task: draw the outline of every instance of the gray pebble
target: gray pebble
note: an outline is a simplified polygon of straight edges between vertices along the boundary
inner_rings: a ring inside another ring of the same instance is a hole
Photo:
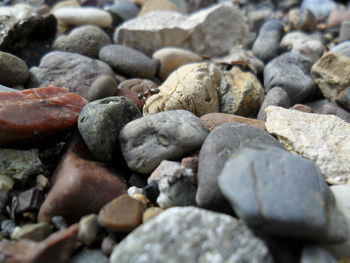
[[[0,92],[14,92],[15,90],[15,92],[19,90],[11,88],[1,85],[0,86]]]
[[[342,119],[347,122],[350,122],[350,113],[335,104],[328,101],[329,100],[323,99],[325,100],[320,100],[304,104],[310,107],[315,113],[322,114],[334,115]]]
[[[107,257],[103,254],[101,250],[93,249],[94,250],[86,249],[85,249],[80,252],[72,257],[69,261],[69,263],[107,263],[109,262],[108,257]]]
[[[117,25],[123,22],[133,18],[137,16],[139,14],[140,8],[135,4],[131,1],[119,1],[104,8],[107,11],[111,13],[114,19],[114,24]]]
[[[350,21],[346,20],[342,22],[340,28],[339,37],[339,41],[343,41],[350,40]]]
[[[88,99],[89,101],[93,101],[98,99],[102,99],[107,97],[114,96],[117,94],[118,90],[118,83],[116,79],[108,75],[103,75],[99,77],[92,83],[91,87],[88,92]]]
[[[17,57],[9,53],[3,52],[0,51],[0,84],[8,86],[12,86],[19,85],[23,84],[28,78],[29,75],[29,71],[27,66],[24,61]]]
[[[316,263],[314,262],[321,263],[336,263],[338,262],[334,256],[325,250],[315,246],[314,246],[309,245],[305,246],[302,252],[300,263]]]
[[[345,41],[337,45],[332,48],[331,49],[330,51],[347,57],[350,58],[350,40],[346,41]]]

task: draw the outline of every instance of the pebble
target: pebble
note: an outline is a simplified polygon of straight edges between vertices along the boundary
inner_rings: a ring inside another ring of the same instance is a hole
[[[113,17],[114,25],[118,25],[125,21],[129,20],[136,17],[139,14],[140,10],[139,6],[134,3],[131,1],[117,1],[112,4],[105,7],[104,9],[110,13]]]
[[[337,117],[329,115],[316,114],[306,113],[298,111],[285,109],[280,107],[271,106],[266,109],[267,115],[266,127],[269,132],[277,136],[280,142],[290,151],[298,154],[315,162],[321,170],[328,183],[333,184],[345,184],[350,181],[349,173],[350,169],[347,159],[349,154],[348,150],[350,146],[346,136],[350,128],[350,124]]]
[[[27,224],[21,227],[16,227],[12,233],[11,235],[11,239],[18,240],[24,239],[29,240],[36,241],[34,242],[39,242],[43,240],[49,236],[53,231],[53,227],[49,224],[45,222],[40,222],[42,223],[32,224]]]
[[[1,230],[3,234],[4,232],[5,236],[9,237],[11,236],[13,232],[16,227],[16,226],[13,220],[8,219],[1,221]]]
[[[88,100],[90,101],[94,101],[100,99],[101,99],[112,96],[116,96],[116,95],[118,91],[118,83],[116,79],[108,75],[101,75],[92,83],[91,87],[88,92]]]
[[[330,13],[329,15],[326,23],[328,28],[337,27],[339,27],[342,22],[350,19],[350,11],[348,10],[333,9]]]
[[[107,263],[109,262],[108,257],[105,256],[100,250],[94,249],[85,249],[80,252],[72,257],[68,262],[69,263]]]
[[[313,113],[312,107],[311,109],[310,107],[303,104],[296,104],[294,105],[293,105],[292,109],[307,113]]]
[[[197,182],[197,178],[196,176],[198,169],[198,165],[199,159],[198,154],[193,155],[195,156],[186,157],[181,160],[181,165],[188,169],[191,169],[195,175],[195,179]]]
[[[333,103],[329,102],[330,101],[323,99],[325,100],[320,100],[309,103],[307,103],[307,106],[311,107],[314,112],[319,114],[323,114],[332,115],[336,116],[347,122],[350,122],[350,113],[346,111],[342,108]]]
[[[177,7],[172,1],[168,0],[147,0],[142,6],[141,10],[140,11],[139,16],[143,16],[149,13],[156,11],[163,11],[167,10],[170,11],[174,11],[178,12],[180,11]]]
[[[121,130],[127,123],[142,116],[136,105],[126,98],[115,96],[90,102],[83,108],[79,116],[78,123],[78,128],[81,135],[92,154],[100,161],[109,162],[113,160],[118,152],[119,148],[118,137]]]
[[[145,223],[153,219],[164,211],[162,208],[158,207],[152,207],[148,208],[144,211],[142,219],[142,222]]]
[[[16,201],[15,212],[17,213],[21,213],[33,211],[38,211],[44,199],[44,193],[35,188],[31,188],[29,189],[21,192],[15,197]]]
[[[188,111],[180,110],[170,111],[162,112],[134,120],[124,126],[119,135],[119,140],[124,158],[130,169],[140,173],[146,174],[150,173],[159,165],[162,160],[173,160],[182,157],[186,154],[193,152],[199,149],[208,134],[208,131],[200,119]]]
[[[193,207],[177,207],[168,209],[153,219],[142,225],[130,234],[120,243],[115,247],[110,259],[110,263],[123,262],[152,262],[157,263],[169,261],[170,258],[172,262],[235,262],[233,261],[242,262],[246,261],[253,263],[263,262],[268,263],[273,261],[266,246],[263,241],[253,235],[244,223],[230,216],[209,211]],[[193,244],[201,244],[200,246]]]
[[[335,103],[347,111],[350,112],[350,89],[348,88],[346,88],[340,92],[336,97],[335,99]]]
[[[8,192],[12,190],[15,183],[13,179],[11,177],[4,175],[0,175],[0,211],[4,209],[6,205],[6,203],[8,199]]]
[[[156,75],[157,69],[157,63],[142,53],[138,51],[123,45],[107,45],[102,48],[99,53],[99,58],[103,61],[110,65],[116,73],[129,77],[144,78],[148,78],[152,79]]]
[[[220,188],[225,196],[230,202],[237,215],[253,228],[262,230],[272,234],[313,240],[321,242],[340,242],[346,238],[346,222],[344,216],[336,209],[331,192],[318,167],[311,161],[290,153],[282,149],[265,145],[257,145],[244,148],[227,160],[219,176],[218,183]]]
[[[300,262],[301,263],[312,263],[316,262],[321,263],[336,263],[338,262],[334,256],[325,250],[316,246],[308,245],[303,248],[301,257]]]
[[[267,8],[263,8],[253,9],[248,12],[247,16],[249,27],[252,32],[258,32],[263,24],[269,19],[274,16],[274,12],[273,12],[272,8],[266,7]]]
[[[315,31],[317,24],[317,22],[313,12],[308,9],[302,9],[297,8],[289,11],[288,16],[290,25],[292,30],[299,30],[311,32]]]
[[[332,0],[303,0],[302,3],[301,7],[303,8],[307,8],[311,11],[312,11],[315,16],[317,19],[319,21],[324,20],[322,19],[327,18],[331,11],[336,8],[336,2]]]
[[[29,71],[27,66],[24,61],[17,57],[9,53],[3,52],[0,51],[0,84],[8,86],[12,86],[19,85],[23,84],[27,79],[29,76]]]
[[[339,36],[339,40],[340,42],[348,40],[350,40],[350,21],[348,20],[346,20],[342,22],[340,28]]]
[[[151,203],[157,204],[156,203],[157,199],[160,193],[159,188],[157,182],[152,182],[148,184],[143,188],[143,192],[147,198],[147,199],[151,201]]]
[[[330,49],[331,52],[336,53],[340,55],[345,56],[349,58],[350,58],[350,41],[345,41],[336,45]]]
[[[97,215],[95,214],[91,214],[82,217],[79,222],[79,225],[78,240],[82,242],[87,246],[90,246],[97,241],[99,232],[100,230],[97,219]]]

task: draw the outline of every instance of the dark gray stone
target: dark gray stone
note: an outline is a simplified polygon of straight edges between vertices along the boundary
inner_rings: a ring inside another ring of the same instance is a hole
[[[338,262],[334,256],[325,250],[315,246],[312,246],[308,245],[310,246],[305,246],[302,252],[300,263],[316,263],[314,262],[321,263],[336,263]]]
[[[0,84],[10,86],[20,85],[24,83],[27,79],[29,76],[29,71],[27,66],[24,61],[17,57],[9,53],[3,52],[0,51]]]
[[[157,71],[157,64],[155,60],[153,60],[142,53],[138,51],[128,47],[121,45],[107,45],[100,50],[99,55],[100,59],[108,64],[114,69],[116,73],[121,74],[125,76],[131,77],[148,78],[153,78]]]
[[[282,22],[277,19],[272,19],[265,22],[261,28],[258,36],[253,45],[252,50],[254,55],[258,58],[265,62],[269,61],[278,55],[279,49],[280,41],[283,36],[284,32],[284,28]]]
[[[234,262],[241,263],[245,262],[254,263],[273,263],[272,258],[264,242],[258,238],[248,229],[244,223],[230,216],[194,207],[177,207],[168,209],[163,212],[153,219],[148,222],[143,224],[131,233],[121,242],[115,248],[110,259],[110,263],[125,263],[129,262],[138,263],[152,262],[153,263],[162,263],[166,262],[177,263],[216,262]]]
[[[270,106],[278,106],[286,108],[289,108],[291,105],[290,100],[288,95],[284,90],[284,89],[277,87],[275,87],[270,90],[269,90],[265,96],[265,98],[259,110],[257,117],[257,119],[264,121],[266,121],[266,114],[265,109]]]
[[[286,52],[269,62],[266,66],[264,70],[264,87],[267,92],[274,87],[280,87],[284,89],[288,94],[290,98],[292,104],[298,103],[303,99],[314,93],[317,90],[313,79],[310,74],[310,71],[312,64],[309,58],[300,54],[292,52]]]
[[[24,191],[20,193],[15,197],[16,199],[16,205],[15,209],[16,213],[28,212],[32,211],[39,210],[39,209],[45,198],[43,192],[35,188],[31,188],[31,189]]]
[[[325,242],[340,242],[347,237],[347,227],[345,218],[335,207],[334,197],[318,167],[311,161],[278,148],[265,145],[257,145],[244,148],[238,152],[227,161],[218,179],[220,188],[231,204],[238,216],[247,222],[251,227],[262,230],[275,235],[294,237]]]
[[[116,95],[118,91],[118,83],[116,79],[108,75],[103,75],[99,77],[92,83],[91,87],[88,92],[88,97],[89,101],[93,101],[99,99],[101,99],[112,96],[116,96]]]
[[[101,61],[92,59],[85,56],[73,53],[57,51],[49,53],[42,58],[39,67],[32,67],[30,70],[30,80],[28,86],[31,88],[53,86],[61,87],[78,94],[86,98],[88,97],[88,92],[93,82],[101,75],[105,75],[114,76],[113,70],[105,63]]]
[[[211,132],[205,141],[200,151],[199,157],[198,174],[198,187],[196,195],[196,202],[201,207],[219,211],[231,211],[232,209],[228,201],[227,202],[217,184],[217,179],[227,159],[231,157],[234,153],[242,147],[248,144],[264,143],[283,148],[281,144],[276,139],[266,132],[255,127],[247,125],[234,123],[227,123],[216,128]]]
[[[87,249],[85,249],[80,252],[72,257],[69,261],[69,263],[107,263],[109,262],[108,257],[103,254],[101,250],[93,249],[94,250]]]
[[[350,40],[346,41],[345,41],[337,45],[330,49],[330,51],[347,57],[350,58]]]
[[[308,106],[316,113],[321,114],[323,114],[334,115],[342,119],[347,122],[350,122],[350,113],[346,111],[342,108],[333,103],[328,101],[329,100],[323,99],[325,100],[320,100],[309,103],[304,104]]]
[[[151,172],[159,165],[162,160],[175,160],[199,149],[207,136],[209,132],[201,120],[189,111],[180,110],[162,112],[147,116],[133,121],[124,126],[120,133],[119,138],[123,155],[129,167],[133,170],[137,172],[146,174]]]
[[[98,160],[105,161],[112,161],[119,148],[118,137],[120,131],[124,125],[133,120],[142,116],[135,104],[123,97],[116,96],[98,100],[88,103],[82,110],[78,119],[78,129],[90,151]]]
[[[140,10],[140,8],[135,4],[131,1],[118,1],[111,5],[104,8],[107,11],[111,13],[114,19],[114,24],[116,25],[133,18],[137,16]]]
[[[350,87],[349,87],[340,92],[335,99],[336,104],[338,105],[349,112],[350,112]]]

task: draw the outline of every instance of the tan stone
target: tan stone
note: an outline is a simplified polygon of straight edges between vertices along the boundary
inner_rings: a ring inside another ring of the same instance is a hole
[[[292,30],[296,30],[313,31],[316,29],[317,22],[315,17],[313,13],[308,9],[293,9],[289,11],[288,16],[290,24]]]
[[[311,109],[309,106],[302,104],[295,104],[292,108],[292,109],[297,110],[303,112],[309,113],[313,113],[312,107]]]
[[[168,0],[147,0],[142,6],[141,10],[140,11],[139,16],[142,16],[151,12],[156,11],[164,10],[165,11],[179,11],[179,10],[175,4]]]
[[[164,211],[162,208],[158,207],[151,207],[147,209],[146,209],[144,213],[143,214],[143,223],[147,222],[159,215],[160,213]]]
[[[11,238],[15,240],[25,239],[34,241],[38,242],[43,240],[50,235],[53,231],[53,227],[49,224],[45,222],[40,222],[42,223],[32,224],[28,224],[21,227],[16,227],[12,234],[11,233]]]
[[[66,1],[62,1],[55,4],[51,9],[52,11],[56,10],[60,8],[67,7],[79,7],[81,6],[77,0],[64,0]]]
[[[91,214],[81,218],[79,222],[79,226],[78,239],[86,245],[89,246],[93,244],[97,239],[98,234],[100,229],[97,220],[97,215],[95,214]]]
[[[150,203],[149,199],[144,195],[143,194],[135,193],[136,194],[132,194],[131,197],[139,201],[145,205],[148,206]]]

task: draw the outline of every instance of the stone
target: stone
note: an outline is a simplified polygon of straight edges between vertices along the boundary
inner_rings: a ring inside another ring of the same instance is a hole
[[[263,143],[282,148],[281,144],[274,138],[265,131],[249,125],[234,123],[226,123],[214,129],[209,135],[203,144],[199,154],[198,179],[198,187],[196,195],[196,203],[201,207],[218,211],[231,211],[231,207],[222,194],[217,183],[217,179],[225,164],[226,160],[232,156],[239,149],[247,145],[259,143]]]
[[[89,215],[83,216],[79,222],[79,226],[78,239],[79,240],[84,243],[87,247],[91,245],[97,240],[100,228],[99,227],[97,220],[97,215],[95,214],[91,214]]]
[[[347,111],[350,112],[350,88],[346,88],[340,92],[336,97],[335,99],[335,103]]]
[[[269,106],[278,106],[286,108],[289,108],[291,105],[289,97],[286,91],[283,89],[279,87],[275,87],[271,89],[270,89],[265,96],[265,98],[259,110],[257,117],[258,120],[266,121],[266,114],[265,109]]]
[[[339,36],[339,40],[340,42],[348,40],[350,40],[350,21],[348,20],[344,20],[346,21],[342,21],[340,28]]]
[[[16,89],[11,88],[1,85],[0,86],[0,92],[10,92],[13,91],[11,92],[15,91],[19,91]]]
[[[62,230],[67,228],[68,226],[68,224],[64,217],[60,216],[53,216],[51,220],[53,225],[59,230]]]
[[[112,231],[124,233],[129,233],[142,223],[142,216],[144,209],[144,204],[128,195],[121,195],[105,205],[100,211],[98,215],[98,223],[102,226]]]
[[[168,209],[163,212],[155,218],[144,224],[130,234],[115,247],[110,259],[110,263],[123,262],[133,262],[137,263],[146,262],[150,262],[157,263],[171,261],[175,263],[184,262],[249,262],[254,263],[261,262],[268,263],[273,261],[265,244],[258,238],[246,227],[244,223],[230,216],[208,211],[194,207],[177,207]],[[195,244],[201,244],[201,246],[193,245]]]
[[[107,203],[117,196],[126,192],[126,184],[115,171],[109,169],[106,163],[96,162],[91,154],[80,138],[77,136],[71,140],[69,148],[61,160],[53,175],[53,182],[52,187],[39,211],[38,222],[47,222],[51,221],[53,217],[58,215],[62,216],[70,222],[77,222],[82,216],[97,212]],[[83,201],[86,205],[82,206]]]
[[[185,16],[173,11],[163,11],[153,12],[141,17],[128,21],[115,30],[114,39],[115,43],[126,45],[144,53],[150,55],[160,48],[168,46],[187,48],[198,54],[212,56],[216,56],[225,55],[234,45],[240,43],[247,44],[248,27],[241,15],[239,9],[229,4],[221,3],[195,13],[190,16]],[[236,26],[232,27],[233,23]]]
[[[160,163],[163,160],[172,160],[183,157],[184,155],[198,150],[201,146],[208,134],[208,131],[200,119],[188,111],[180,110],[170,111],[162,112],[134,120],[124,126],[119,135],[119,140],[124,158],[129,168],[137,172],[145,174],[151,173]]]
[[[185,49],[174,47],[165,47],[158,50],[153,54],[153,58],[159,60],[160,64],[160,68],[158,74],[161,80],[165,80],[171,73],[180,67],[187,64],[199,62],[203,59],[193,52]]]
[[[320,21],[328,17],[329,13],[334,9],[336,8],[336,2],[331,0],[304,0],[302,3],[301,8],[308,8],[314,14],[318,21]]]
[[[128,77],[144,78],[148,78],[152,79],[155,75],[157,71],[157,66],[156,62],[140,52],[131,48],[121,45],[107,45],[102,48],[99,53],[99,58],[103,61],[110,65],[116,73],[124,75]]]
[[[223,113],[233,114],[245,117],[255,117],[264,99],[264,90],[260,82],[254,74],[248,71],[244,71],[239,67],[234,67],[228,72],[224,72],[221,82],[219,92],[219,111]]]
[[[108,35],[101,29],[97,26],[91,25],[84,25],[86,26],[81,26],[73,29],[68,35],[62,35],[57,38],[53,44],[53,49],[68,52],[76,53],[97,59],[100,49],[104,46],[111,44],[111,41]]]
[[[90,249],[92,250],[86,249],[85,249],[80,252],[72,257],[69,261],[68,263],[108,263],[109,261],[107,256],[102,253],[102,251],[95,249]]]
[[[266,127],[269,132],[277,136],[280,142],[284,145],[287,150],[301,155],[315,162],[321,170],[328,183],[333,184],[345,184],[350,181],[349,172],[350,167],[347,162],[350,146],[346,137],[347,131],[350,127],[348,123],[335,116],[306,113],[298,111],[285,109],[280,107],[271,106],[266,109],[267,115]]]
[[[101,61],[92,59],[81,55],[67,52],[55,51],[47,54],[42,58],[39,66],[30,68],[30,78],[29,87],[41,87],[51,85],[61,87],[78,94],[86,98],[88,97],[88,92],[93,82],[101,75],[108,75],[114,78],[114,74],[111,68],[105,63]]]
[[[219,176],[218,183],[223,194],[230,202],[236,214],[246,222],[252,228],[261,230],[271,234],[317,241],[322,242],[340,242],[346,238],[346,224],[344,216],[336,209],[333,196],[317,165],[311,161],[278,148],[267,145],[251,145],[238,151],[235,155],[228,159]]]
[[[265,125],[264,121],[253,119],[243,117],[231,114],[221,113],[210,113],[203,115],[200,119],[203,121],[207,128],[211,131],[217,127],[230,122],[245,124],[253,126],[260,129],[265,130]]]
[[[209,6],[214,4],[218,1],[214,0],[186,0],[189,6],[189,12],[192,12],[197,11],[201,9],[209,7]]]
[[[174,11],[178,12],[179,10],[175,4],[172,1],[168,0],[147,0],[143,6],[142,4],[142,7],[140,11],[139,16],[143,16],[149,13],[156,11],[162,11],[166,10],[170,11]]]
[[[115,239],[115,235],[111,233],[110,234],[103,238],[101,245],[101,249],[103,253],[109,257],[113,251],[114,247],[116,246],[117,242]]]
[[[112,14],[114,22],[113,24],[117,25],[122,23],[123,22],[131,19],[136,17],[139,13],[140,9],[138,5],[137,5],[131,1],[117,1],[110,5],[105,7],[104,9],[110,13]]]
[[[337,27],[339,27],[343,21],[350,20],[350,14],[349,10],[347,10],[333,9],[330,13],[330,15],[329,15],[326,23],[328,28]]]
[[[46,87],[42,88],[29,89],[19,92],[1,92],[0,95],[0,135],[0,146],[28,143],[32,143],[36,141],[41,140],[73,127],[77,121],[79,113],[82,108],[87,102],[85,99],[62,88],[52,87]]]
[[[35,241],[35,242],[39,242],[43,240],[49,236],[53,231],[53,227],[49,224],[45,222],[40,222],[42,223],[32,224],[27,224],[21,227],[16,227],[11,235],[11,238],[15,240],[19,240],[23,239]]]
[[[116,79],[108,75],[103,75],[99,77],[92,83],[91,87],[88,92],[88,97],[89,101],[92,101],[112,96],[116,96],[116,95],[118,91],[118,83]]]
[[[157,182],[152,182],[148,184],[143,188],[143,192],[148,199],[151,203],[156,204],[157,199],[160,193],[159,189],[158,184]]]
[[[265,7],[267,8],[250,9],[247,15],[247,16],[249,27],[252,32],[258,32],[263,24],[274,15],[274,13],[273,9],[267,6]]]
[[[263,24],[255,41],[252,48],[253,54],[258,58],[265,62],[269,61],[278,55],[279,51],[279,44],[284,33],[284,29],[283,25],[281,21],[277,19],[270,19]]]
[[[0,148],[0,173],[2,176],[6,176],[11,178],[24,184],[28,178],[33,175],[40,173],[43,169],[43,165],[39,157],[38,149],[22,150],[4,148]]]
[[[8,219],[4,219],[6,220],[1,221],[1,230],[4,235],[5,233],[5,236],[10,237],[12,233],[16,227],[16,226],[13,220]]]
[[[307,106],[311,107],[314,112],[319,114],[323,114],[332,115],[336,116],[347,122],[350,122],[350,113],[346,111],[342,108],[333,103],[329,102],[330,101],[323,99],[325,100],[320,100],[309,103],[307,103]]]
[[[341,91],[349,87],[350,83],[350,78],[347,73],[350,69],[350,58],[338,54],[333,52],[328,52],[312,66],[311,72],[318,87],[321,91],[325,98],[334,102],[335,98]]]
[[[27,66],[24,61],[17,57],[9,53],[3,52],[0,51],[0,84],[10,86],[20,85],[24,83],[27,79],[29,76],[29,71]]]
[[[202,63],[195,63],[182,66],[171,74],[168,78],[159,88],[159,93],[154,95],[147,99],[143,109],[144,115],[155,114],[163,111],[178,110],[187,110],[198,116],[201,116],[210,112],[219,112],[219,100],[218,93],[221,81],[222,73],[220,69],[213,64],[205,62]]]
[[[81,112],[78,121],[78,128],[81,135],[92,154],[99,160],[107,162],[113,160],[118,152],[119,148],[118,137],[121,130],[127,123],[142,116],[140,112],[134,104],[129,100],[123,97],[114,96],[102,99],[91,102],[84,107]]]
[[[334,256],[325,250],[315,246],[308,245],[303,248],[301,257],[300,262],[301,263],[311,263],[315,262],[324,263],[336,263],[338,262]]]
[[[13,6],[1,6],[0,13],[1,16],[7,16],[15,18],[19,20],[22,19],[30,18],[31,17],[37,15],[36,9],[26,4],[16,4]]]
[[[267,64],[264,70],[264,85],[266,92],[267,92],[274,87],[280,87],[284,89],[288,94],[292,104],[298,103],[303,99],[307,97],[316,91],[316,87],[314,82],[310,74],[310,70],[312,65],[311,61],[305,56],[295,53],[291,52],[287,52],[279,56],[274,59]],[[289,74],[285,74],[286,71]]]
[[[107,12],[98,8],[90,7],[63,7],[52,11],[54,16],[59,20],[66,24],[75,26],[80,25],[89,24],[98,26],[103,28],[108,27],[112,25],[112,16]]]
[[[345,56],[349,58],[350,58],[350,41],[345,41],[336,45],[330,49],[331,52],[336,53],[340,55]]]
[[[313,12],[308,9],[301,8],[301,9],[297,8],[289,11],[288,16],[290,25],[292,30],[299,30],[312,32],[315,31],[317,23],[316,19],[313,13]]]
[[[307,113],[313,113],[312,107],[311,109],[309,106],[302,104],[296,104],[294,105],[293,105],[292,109]]]
[[[149,221],[157,216],[164,211],[162,208],[158,207],[149,207],[151,208],[147,208],[144,212],[143,215],[142,222],[145,223]]]
[[[19,193],[13,200],[15,200],[16,205],[15,206],[15,211],[16,213],[20,213],[34,211],[40,210],[39,209],[44,199],[44,193],[35,188],[32,188],[25,191]]]
[[[131,197],[137,200],[142,203],[147,207],[151,204],[150,200],[148,200],[148,199],[143,193],[143,189],[139,189],[142,190],[142,193],[135,193],[131,195],[128,193]]]
[[[8,200],[8,192],[12,190],[15,183],[13,179],[11,177],[4,175],[0,175],[0,211],[1,211],[5,208],[7,200]]]

